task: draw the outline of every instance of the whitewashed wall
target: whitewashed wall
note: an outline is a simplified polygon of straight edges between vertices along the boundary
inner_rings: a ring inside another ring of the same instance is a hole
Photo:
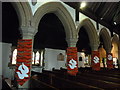
[[[34,15],[38,8],[44,4],[50,2],[59,2],[63,4],[66,8],[72,17],[75,22],[75,9],[74,9],[66,4],[59,0],[38,0],[37,4],[34,6],[33,6],[31,2],[29,2],[32,12],[33,16]]]
[[[11,79],[13,75],[13,72],[10,68],[9,70],[8,64],[10,61],[10,57],[9,57],[11,54],[11,44],[5,43],[0,43],[1,46],[2,44],[2,73],[5,78],[10,78]]]
[[[83,52],[78,52],[78,67],[85,67],[84,63],[85,61],[85,54],[84,56]],[[82,57],[82,61],[79,61],[79,57]]]
[[[66,55],[65,52],[65,50],[52,49],[46,48],[45,51],[45,60],[44,58],[45,65],[44,69],[47,70],[52,70],[52,68],[59,69],[60,69],[60,67],[66,68],[65,65],[66,61],[66,57],[64,55],[64,61],[58,61],[57,59],[57,55],[59,55],[59,53],[63,53],[61,54]]]

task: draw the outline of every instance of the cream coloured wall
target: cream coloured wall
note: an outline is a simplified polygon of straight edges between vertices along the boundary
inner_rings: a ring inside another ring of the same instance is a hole
[[[59,67],[66,68],[65,63],[66,65],[66,55],[65,50],[61,50],[55,49],[45,48],[45,57],[44,61],[45,65],[44,69],[47,70],[52,70],[52,68],[59,69],[61,68]],[[61,53],[64,55],[64,61],[58,61],[57,58],[57,54],[58,56],[60,52]]]

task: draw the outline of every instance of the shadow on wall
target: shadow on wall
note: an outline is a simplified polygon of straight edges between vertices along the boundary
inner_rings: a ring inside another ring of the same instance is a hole
[[[12,46],[12,44],[8,44],[8,43],[0,43],[0,48],[2,44],[2,50],[1,51],[2,51],[2,59],[1,60],[2,60],[2,63],[0,63],[0,64],[2,64],[2,74],[4,78],[9,78],[9,79],[13,79],[14,75],[13,73],[14,71],[12,71],[12,69],[9,69],[8,64],[10,62],[10,59],[9,56],[11,55],[11,46]],[[0,73],[1,76],[1,73]],[[0,65],[1,66],[1,65]],[[1,69],[0,70],[1,70]],[[0,71],[1,72],[1,71]]]

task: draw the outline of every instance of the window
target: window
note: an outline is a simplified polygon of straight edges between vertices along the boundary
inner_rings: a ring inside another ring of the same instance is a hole
[[[40,63],[40,55],[39,51],[37,51],[35,57],[35,65],[39,65]]]
[[[43,61],[44,57],[43,59],[44,51],[45,50],[38,50],[34,52],[33,52],[32,65],[36,65],[43,66]]]
[[[17,56],[17,50],[16,48],[13,52],[12,57],[12,64],[16,64]]]
[[[40,54],[38,50],[35,54],[35,52],[32,53],[32,65],[38,65],[42,66],[43,64],[43,51],[40,52]],[[12,60],[12,65],[15,65],[16,64],[17,56],[17,49],[14,49],[12,53],[12,55],[11,60],[12,58],[11,62]]]
[[[40,61],[40,65],[43,66],[43,61],[44,57],[43,59],[44,51],[41,51]]]

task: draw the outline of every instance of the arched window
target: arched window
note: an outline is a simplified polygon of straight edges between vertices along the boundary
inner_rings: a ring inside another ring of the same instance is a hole
[[[36,52],[35,61],[35,65],[39,65],[40,63],[40,55],[39,51]]]
[[[17,50],[16,48],[13,52],[12,57],[12,64],[16,64],[17,56]]]
[[[37,50],[37,53],[33,52],[32,55],[32,65],[39,65],[40,63],[40,54]],[[15,65],[16,64],[17,56],[17,49],[14,49],[13,53],[12,54],[12,65]]]
[[[40,60],[40,66],[43,66],[43,60],[44,58],[43,57],[44,51],[41,51]]]

